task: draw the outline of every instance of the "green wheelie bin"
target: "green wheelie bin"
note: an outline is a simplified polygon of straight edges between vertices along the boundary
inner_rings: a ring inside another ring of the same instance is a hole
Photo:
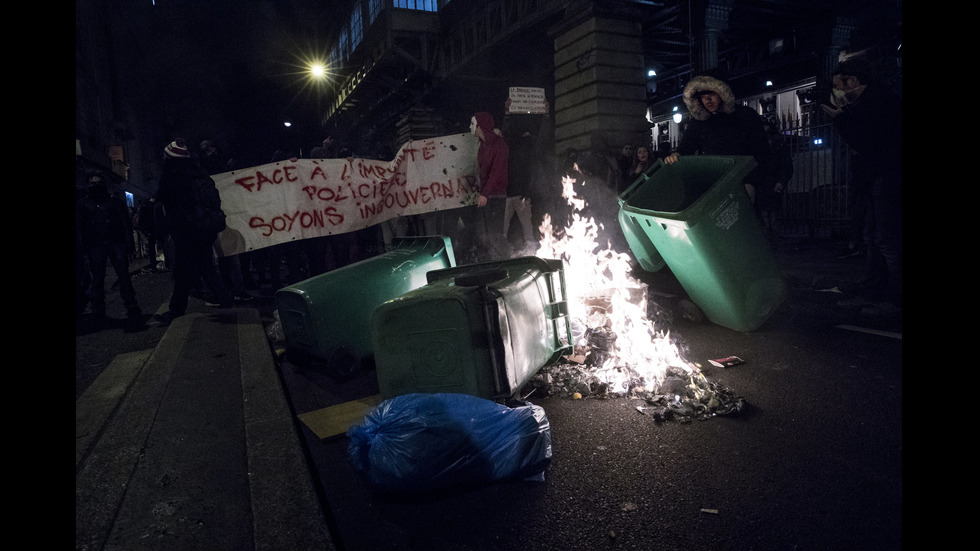
[[[300,366],[323,365],[334,375],[344,377],[355,375],[368,362],[373,361],[370,321],[374,309],[382,303],[426,284],[426,274],[433,270],[455,267],[456,263],[450,238],[441,236],[394,238],[390,251],[287,286],[277,291],[275,297],[286,345],[286,352],[291,362]]]
[[[542,367],[553,364],[572,350],[572,335],[568,315],[563,261],[529,256],[505,260],[478,263],[430,272],[428,276],[429,283],[383,304],[376,309],[371,322],[379,389],[383,399],[411,393],[462,393],[493,400],[511,398]]]
[[[759,328],[786,298],[787,289],[754,207],[744,188],[743,180],[757,164],[751,156],[682,156],[676,163],[668,165],[659,161],[620,195],[620,224],[641,267],[648,268],[639,257],[646,255],[648,264],[657,269],[658,257],[671,270],[692,300],[711,322],[742,332],[750,332]],[[639,251],[633,248],[633,243],[641,243]],[[650,261],[651,251],[655,251],[657,257]]]

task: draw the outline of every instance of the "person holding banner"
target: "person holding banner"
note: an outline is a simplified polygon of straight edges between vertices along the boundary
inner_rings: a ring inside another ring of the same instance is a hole
[[[478,215],[477,231],[493,260],[503,259],[509,256],[506,250],[506,237],[503,233],[504,217],[507,195],[509,164],[509,148],[504,138],[496,133],[493,116],[486,112],[476,112],[471,119],[470,132],[480,140],[477,156],[479,175],[480,194],[477,201]]]
[[[204,281],[221,307],[234,307],[233,296],[219,276],[214,264],[212,247],[219,231],[209,224],[204,224],[206,213],[213,209],[200,208],[207,204],[201,197],[218,198],[218,193],[214,181],[192,156],[184,140],[178,138],[164,148],[164,167],[159,183],[157,198],[163,205],[171,225],[175,253],[174,286],[167,312],[157,316],[158,320],[165,324],[185,314],[192,286],[200,279]]]

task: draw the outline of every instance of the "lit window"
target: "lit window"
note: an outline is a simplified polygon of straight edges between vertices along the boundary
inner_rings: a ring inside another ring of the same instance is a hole
[[[394,7],[398,8],[411,9],[425,11],[431,11],[433,12],[438,11],[437,0],[394,0]]]
[[[362,37],[362,7],[360,3],[355,5],[355,6],[350,19],[350,50],[352,53],[359,43]]]
[[[341,29],[338,44],[338,54],[341,60],[345,62],[348,58],[350,53],[349,31],[346,26]]]
[[[369,25],[373,24],[379,15],[383,7],[383,0],[370,0],[369,11]]]

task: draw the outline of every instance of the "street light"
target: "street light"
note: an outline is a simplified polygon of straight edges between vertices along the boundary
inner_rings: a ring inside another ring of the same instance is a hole
[[[322,105],[324,93],[323,87],[327,85],[329,78],[329,70],[326,64],[317,60],[311,60],[308,65],[309,77],[315,88],[314,94],[315,98],[317,122],[318,128],[323,126],[323,107]]]
[[[309,70],[312,77],[316,80],[321,80],[325,78],[327,73],[327,68],[323,63],[317,62],[313,62],[310,66]]]

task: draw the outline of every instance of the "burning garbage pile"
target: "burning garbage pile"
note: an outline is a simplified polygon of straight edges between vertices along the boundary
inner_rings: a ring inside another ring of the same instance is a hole
[[[566,264],[567,290],[575,352],[553,365],[544,367],[526,384],[522,394],[554,395],[566,398],[601,398],[624,397],[643,401],[636,410],[659,421],[670,419],[685,421],[735,413],[744,409],[745,401],[730,390],[707,380],[697,365],[684,359],[679,343],[672,339],[668,327],[657,327],[654,322],[669,319],[656,304],[647,304],[648,287],[631,276],[631,260],[628,254],[616,252],[608,242],[600,243],[601,224],[580,215],[585,206],[584,200],[576,197],[572,179],[565,177],[563,181],[563,196],[573,208],[570,224],[556,234],[547,215],[540,229],[543,236],[536,256],[546,258],[561,258]]]

